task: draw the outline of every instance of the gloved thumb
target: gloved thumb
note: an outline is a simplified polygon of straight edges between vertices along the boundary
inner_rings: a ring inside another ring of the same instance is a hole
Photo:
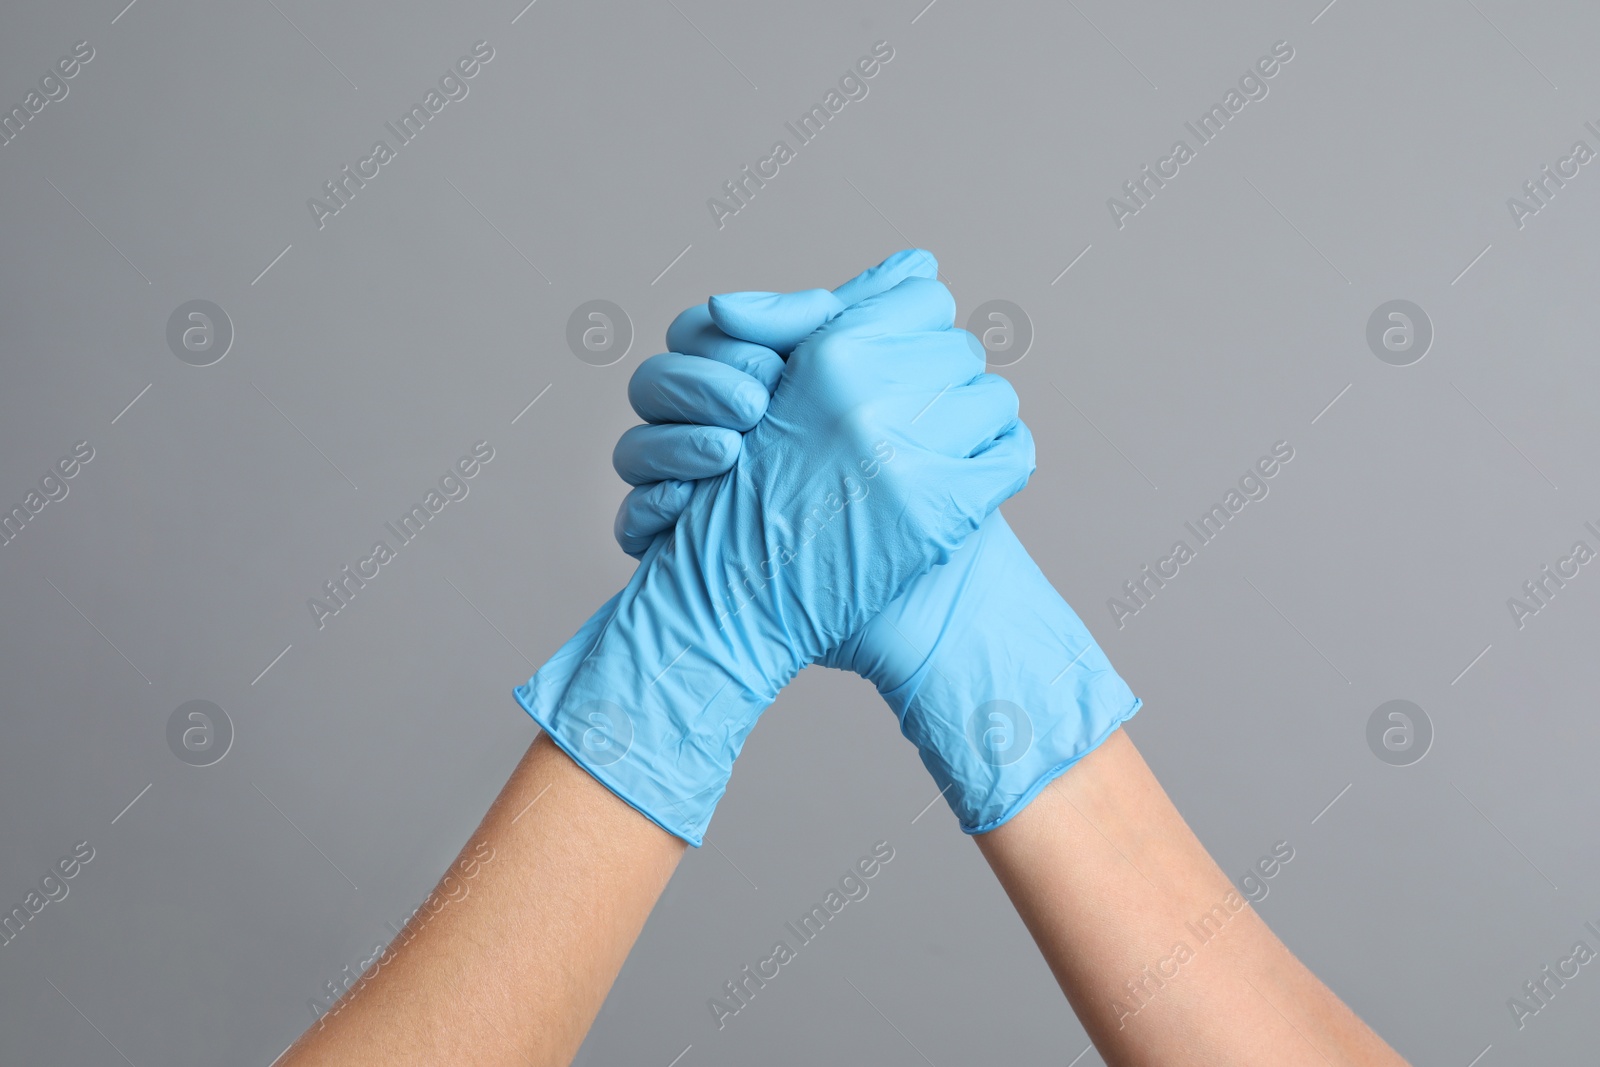
[[[807,336],[847,307],[829,290],[814,289],[791,293],[744,292],[712,296],[708,303],[710,315],[717,327],[730,336],[757,344],[786,354]]]
[[[931,252],[921,249],[907,249],[894,254],[834,289],[834,295],[848,307],[868,297],[888,291],[910,276],[936,280],[938,276],[938,262]]]
[[[728,336],[755,343],[787,355],[800,341],[830,320],[846,307],[889,290],[910,277],[933,279],[938,275],[938,262],[931,253],[921,249],[908,249],[896,253],[829,292],[818,289],[786,294],[749,292],[713,296],[708,303],[712,321]]]

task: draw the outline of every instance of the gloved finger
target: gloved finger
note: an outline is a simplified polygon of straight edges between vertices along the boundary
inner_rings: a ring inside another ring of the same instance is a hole
[[[678,518],[693,496],[693,485],[687,481],[666,480],[633,488],[623,500],[614,522],[614,536],[623,551],[634,558],[642,557],[657,535],[675,526]]]
[[[641,485],[666,479],[696,480],[721,474],[731,468],[741,450],[742,438],[737,431],[714,426],[664,424],[637,426],[625,431],[618,441],[613,454],[613,465],[619,476],[630,485]]]
[[[822,290],[807,290],[791,293],[742,292],[715,296],[708,303],[708,315],[725,335],[762,345],[786,355],[793,347],[847,306],[892,288],[907,277],[937,278],[938,266],[934,255],[918,248],[898,252],[834,289],[832,301]],[[676,351],[692,351],[670,344],[671,333],[669,329],[669,346]]]
[[[985,374],[966,384],[944,390],[912,417],[920,438],[931,448],[945,455],[966,458],[988,448],[1018,420],[1019,400],[1015,390],[1007,380],[997,375]]]
[[[629,400],[638,415],[649,423],[675,423],[708,425],[741,431],[752,429],[764,414],[771,394],[759,380],[736,368],[695,355],[666,353],[650,357],[642,362],[631,377],[628,388]]]
[[[924,249],[909,249],[896,253],[833,290],[834,301],[829,301],[818,289],[791,293],[736,293],[713,297],[709,305],[712,318],[726,334],[765,345],[782,354],[787,354],[804,338],[826,323],[844,307],[887,291],[909,277],[936,278],[938,267],[936,258]]]
[[[716,326],[706,305],[700,304],[687,309],[677,317],[667,330],[666,345],[671,352],[701,356],[740,370],[758,380],[769,393],[775,388],[783,369],[783,359],[779,354],[764,346],[729,336]]]
[[[899,413],[916,423],[917,431],[928,429],[923,422],[933,422],[948,392],[973,383],[984,376],[984,361],[969,343],[970,335],[960,330],[950,329],[887,334],[854,342],[842,315],[840,321],[819,332],[815,341],[809,341],[791,357],[791,364],[808,357],[814,347],[826,361],[830,349],[841,353],[840,360],[848,366],[858,348],[869,349],[875,362],[874,373],[883,381],[892,383],[892,394],[914,407]],[[861,327],[865,334],[870,325]]]
[[[866,270],[833,290],[834,295],[847,307],[865,298],[890,289],[908,277],[936,279],[938,274],[938,262],[931,252],[921,249],[907,249],[893,254],[877,265]]]
[[[842,311],[846,305],[828,289],[813,289],[792,293],[742,292],[712,296],[708,302],[710,318],[724,333],[781,352],[789,352],[802,340]]]
[[[988,493],[987,499],[975,498],[969,503],[977,505],[971,513],[975,521],[980,522],[1004,501],[1022,489],[1036,467],[1034,440],[1026,424],[1018,418],[993,439],[968,458],[960,461],[966,471],[978,473],[976,483],[984,486]]]
[[[1025,424],[1018,418],[967,459],[922,453],[919,476],[946,489],[940,501],[946,518],[961,520],[946,526],[935,540],[934,547],[940,550],[940,564],[948,563],[955,553],[1001,504],[1024,486],[1035,467],[1034,441]],[[891,454],[885,462],[894,460]]]
[[[822,342],[848,341],[851,337],[896,338],[888,347],[904,352],[907,343],[924,340],[911,335],[936,333],[951,333],[951,339],[936,339],[940,350],[954,352],[957,348],[970,365],[974,357],[964,340],[952,336],[955,302],[947,288],[936,280],[912,277],[903,280],[887,291],[867,297],[843,311],[805,341],[803,347]],[[981,362],[962,382],[982,372]]]

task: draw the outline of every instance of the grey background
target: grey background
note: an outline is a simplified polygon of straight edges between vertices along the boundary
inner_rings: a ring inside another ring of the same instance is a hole
[[[535,733],[509,694],[631,571],[608,534],[623,489],[608,467],[612,441],[632,421],[623,387],[678,309],[719,290],[828,286],[910,243],[936,250],[962,311],[1002,298],[1026,309],[1037,337],[1010,377],[1039,443],[1039,472],[1006,515],[1147,706],[1128,729],[1222,867],[1237,876],[1281,839],[1296,849],[1259,911],[1310,966],[1414,1063],[1563,1064],[1592,1060],[1599,978],[1588,967],[1519,1032],[1505,1002],[1600,919],[1600,870],[1593,845],[1600,578],[1589,566],[1520,631],[1504,603],[1600,519],[1593,359],[1600,173],[1589,166],[1519,231],[1505,202],[1600,118],[1594,7],[1487,0],[1183,3],[734,3],[721,0],[416,4],[110,2],[7,6],[0,41],[0,104],[9,109],[80,39],[96,57],[1,151],[0,500],[8,508],[81,439],[96,456],[0,555],[5,688],[0,773],[0,905],[9,910],[81,839],[96,856],[0,956],[0,1059],[9,1064],[268,1064],[313,1020],[308,1003],[420,904]],[[1098,1063],[1013,912],[941,803],[910,748],[864,682],[815,669],[792,684],[752,738],[707,842],[684,861],[593,1028],[584,1063]],[[880,838],[896,850],[871,890],[719,1033],[705,1004]],[[496,457],[415,543],[319,632],[305,604],[480,438]],[[1199,558],[1120,631],[1104,605],[1280,439],[1296,457]],[[719,231],[704,203],[881,39],[896,55],[815,142]],[[1145,209],[1117,230],[1105,204],[1280,39],[1296,57]],[[495,59],[321,231],[304,204],[481,39]],[[587,366],[564,343],[568,313],[591,298],[626,308],[638,339],[618,364]],[[236,337],[220,363],[193,368],[166,348],[168,314],[196,297],[226,309]],[[1427,310],[1436,338],[1422,362],[1395,368],[1366,347],[1367,315],[1397,297]],[[1367,717],[1392,698],[1417,702],[1436,732],[1423,761],[1391,767],[1367,748]],[[225,708],[236,736],[220,763],[191,767],[167,748],[167,717],[196,698]]]

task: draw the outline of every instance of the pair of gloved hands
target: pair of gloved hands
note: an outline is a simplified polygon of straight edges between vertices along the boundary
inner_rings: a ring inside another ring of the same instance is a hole
[[[617,517],[615,536],[641,564],[632,578],[514,695],[557,744],[612,791],[668,831],[698,846],[748,731],[785,684],[811,661],[859,673],[878,686],[968,834],[986,832],[1014,816],[1047,784],[1098,745],[1140,706],[1077,617],[1035,565],[996,509],[1025,483],[1034,468],[1033,445],[1008,382],[983,372],[982,348],[954,324],[954,305],[929,252],[898,253],[833,291],[729,294],[683,312],[667,331],[668,353],[643,361],[629,384],[630,402],[647,424],[625,432],[613,456],[618,473],[633,486]]]

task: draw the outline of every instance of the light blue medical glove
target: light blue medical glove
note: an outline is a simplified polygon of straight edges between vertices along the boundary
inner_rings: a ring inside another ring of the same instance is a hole
[[[1096,747],[1141,706],[1081,622],[1040,571],[997,511],[942,565],[919,578],[878,616],[818,661],[826,665],[855,671],[873,681],[895,712],[967,833],[986,832],[1013,817],[1047,784]],[[647,360],[635,374],[636,411],[650,419],[653,380],[670,372],[683,396],[695,392],[687,380],[699,371],[704,407],[681,406],[675,416],[723,428],[725,403],[708,398],[749,382],[727,376],[711,362],[651,365]],[[627,500],[617,522],[619,542],[626,528],[636,537],[670,528],[677,516],[666,486],[688,486],[687,480],[642,485]],[[805,333],[805,313],[817,305],[810,296],[787,305],[782,298],[763,293],[742,308],[739,295],[719,298],[724,308],[772,310],[776,326],[750,331],[773,340]],[[649,470],[671,479],[687,479],[695,468],[685,456],[664,451],[651,457]],[[633,483],[645,482],[643,458],[629,456],[618,468]]]
[[[873,682],[893,711],[967,834],[989,832],[1017,814],[1046,786],[1107,739],[1141,705],[1080,620],[1033,561],[998,510],[943,564],[917,580],[875,619],[817,662],[855,672]]]
[[[900,251],[832,291],[816,289],[796,294],[741,293],[687,309],[675,319],[665,335],[669,352],[645,359],[629,384],[629,400],[647,424],[626,431],[615,448],[612,463],[621,477],[635,487],[617,513],[613,534],[626,553],[640,559],[658,533],[672,526],[690,498],[690,481],[728,470],[740,448],[740,434],[759,422],[784,367],[783,359],[800,341],[851,305],[893,288],[906,278],[937,278],[937,259],[924,249]],[[713,308],[729,329],[726,333],[713,319]]]
[[[968,333],[953,328],[954,301],[937,281],[911,276],[892,288],[854,304],[809,333],[790,354],[769,404],[725,473],[695,481],[672,534],[653,543],[631,581],[515,695],[557,744],[611,790],[667,830],[697,846],[755,719],[800,669],[862,627],[917,577],[947,559],[1001,502],[1022,487],[1033,468],[1032,436],[1016,417],[1017,396],[1003,380],[986,374]],[[740,404],[730,393],[720,410],[736,411]]]

